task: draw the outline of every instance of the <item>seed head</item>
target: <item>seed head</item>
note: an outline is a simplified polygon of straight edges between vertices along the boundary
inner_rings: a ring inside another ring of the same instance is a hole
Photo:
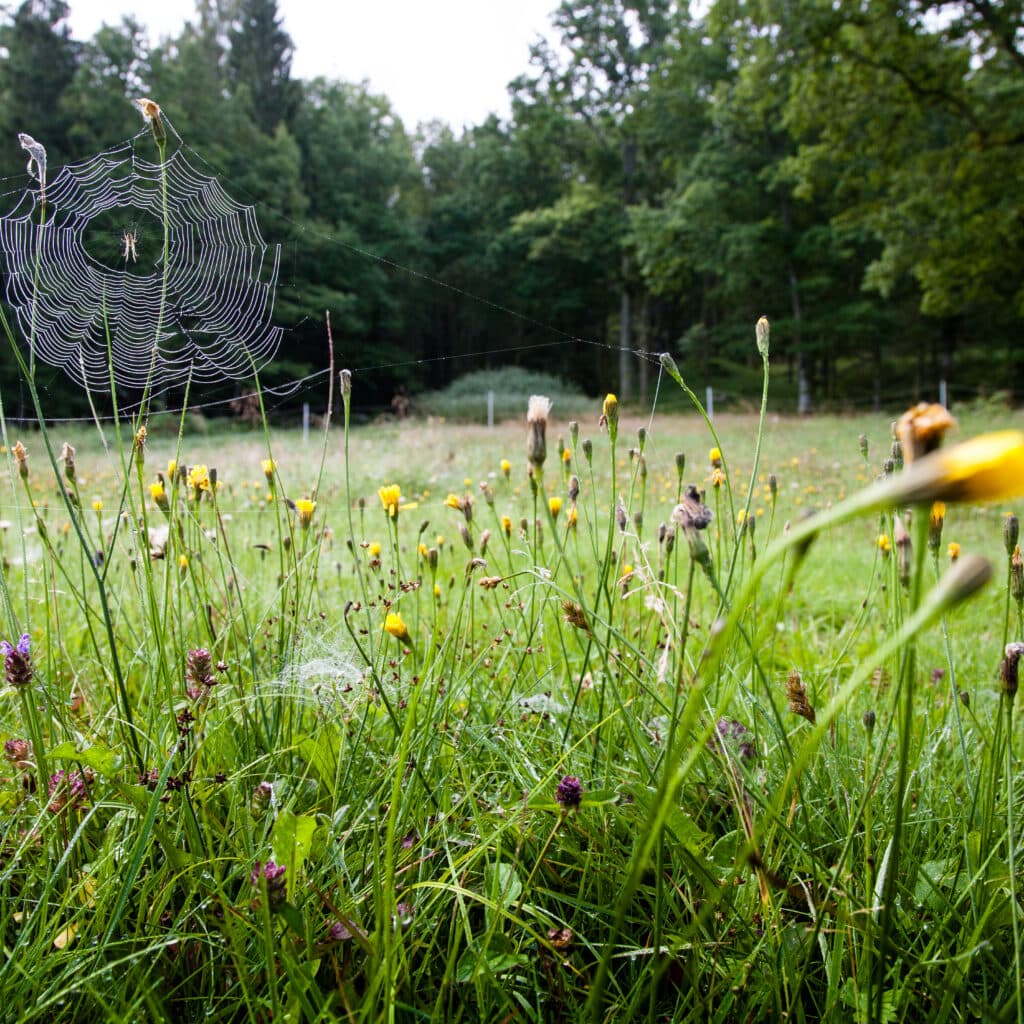
[[[802,681],[801,675],[796,669],[789,673],[786,686],[787,696],[790,711],[814,724],[816,720],[815,710],[808,700],[806,687]]]
[[[1003,531],[1005,548],[1008,556],[1012,556],[1017,544],[1019,536],[1019,521],[1017,516],[1012,513],[1008,513],[1005,518]]]
[[[1024,651],[1024,643],[1018,642],[1013,642],[1006,645],[1004,658],[1000,665],[1000,672],[1002,691],[1007,698],[1012,701],[1016,694],[1018,687],[1018,664]]]

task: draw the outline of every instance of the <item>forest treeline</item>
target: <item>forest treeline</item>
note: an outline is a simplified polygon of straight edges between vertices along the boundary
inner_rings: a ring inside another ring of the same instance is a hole
[[[139,132],[140,114],[125,98],[154,97],[182,137],[238,201],[255,204],[263,237],[283,245],[275,319],[287,329],[280,357],[264,376],[273,385],[325,367],[324,310],[330,310],[339,362],[360,369],[361,400],[386,404],[396,389],[437,388],[466,371],[513,362],[563,375],[593,394],[612,389],[637,398],[652,388],[657,364],[617,350],[671,351],[692,384],[740,400],[759,386],[752,325],[762,313],[771,317],[777,407],[893,407],[947,382],[952,398],[1016,391],[1024,359],[1024,2],[1017,0],[928,3],[917,0],[716,0],[699,16],[671,0],[566,0],[552,13],[552,32],[523,55],[524,73],[510,84],[512,115],[456,131],[440,122],[404,126],[386,98],[353,81],[298,80],[291,74],[292,47],[275,0],[200,0],[194,19],[179,36],[152,47],[135,21],[102,27],[89,41],[71,37],[62,0],[30,0],[7,10],[0,28],[0,167],[7,206],[30,183],[16,133],[27,131],[47,147],[51,167],[88,157]],[[4,389],[17,387],[10,357],[1,356]]]

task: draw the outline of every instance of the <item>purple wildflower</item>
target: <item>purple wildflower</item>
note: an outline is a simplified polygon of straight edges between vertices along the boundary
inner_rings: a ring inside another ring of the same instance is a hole
[[[68,772],[60,770],[49,777],[49,795],[51,799],[48,808],[52,813],[59,813],[69,806],[76,808],[80,808],[85,805],[88,797],[88,783],[92,781],[91,773],[87,770],[84,776],[76,770]]]
[[[353,937],[352,933],[348,927],[340,921],[329,919],[327,923],[328,929],[328,939],[332,942],[340,942],[348,940]]]
[[[724,749],[735,754],[739,761],[749,764],[756,759],[756,751],[750,730],[737,720],[722,718],[718,719],[716,726],[716,734],[709,738],[707,745],[710,750],[721,753]]]
[[[286,881],[284,877],[286,870],[286,865],[278,865],[272,860],[268,860],[265,865],[257,861],[250,875],[250,883],[258,890],[261,886],[261,879],[265,882],[270,909],[276,909],[284,903],[286,898]]]
[[[561,780],[556,787],[555,798],[558,803],[565,811],[578,808],[582,802],[583,790],[580,779],[576,776],[566,775]]]
[[[31,661],[30,638],[29,633],[24,633],[15,645],[6,640],[0,641],[0,653],[4,658],[6,678],[9,685],[15,688],[22,688],[27,686],[31,683],[33,676],[33,669]]]

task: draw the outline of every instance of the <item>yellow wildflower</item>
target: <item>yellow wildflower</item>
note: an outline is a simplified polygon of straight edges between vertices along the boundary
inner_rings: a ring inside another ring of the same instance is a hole
[[[178,562],[180,571],[183,573],[187,572],[189,563],[186,555],[183,554],[179,556],[179,562]]]
[[[721,469],[715,468],[712,473],[711,480],[712,485],[715,489],[719,489],[725,481],[725,474]]]
[[[577,508],[574,504],[567,514],[567,526],[572,529],[576,528],[578,520],[578,513]]]
[[[102,512],[104,506],[102,500],[98,498],[94,498],[92,502],[92,507],[94,511],[98,512]]]
[[[177,462],[173,459],[169,459],[167,466],[167,477],[173,480],[177,467]]]
[[[548,501],[549,509],[553,518],[557,518],[562,508],[562,498],[557,496],[551,496]]]
[[[891,552],[891,540],[887,534],[880,534],[877,539],[877,547],[885,557]]]
[[[567,463],[571,462],[572,456],[572,449],[568,448],[564,448],[562,452],[562,459],[563,463]]]
[[[954,562],[958,560],[961,553],[960,544],[954,541],[948,544],[947,551],[950,560]]]
[[[305,498],[302,498],[295,501],[295,509],[300,527],[305,530],[310,526],[313,514],[316,507],[316,502]]]
[[[448,507],[457,510],[461,508],[461,500],[457,495],[450,493],[446,498],[444,504]]]
[[[208,467],[204,464],[197,464],[189,469],[187,480],[189,487],[195,492],[195,496],[198,497],[199,492],[210,490],[210,479]]]
[[[263,473],[268,482],[272,482],[273,480],[276,469],[276,462],[270,458],[261,460],[261,465]]]
[[[712,467],[718,470],[722,465],[722,455],[720,450],[717,446],[710,449],[709,454],[709,460]]]
[[[513,524],[511,518],[507,515],[501,515],[501,527],[503,531],[507,536],[511,535]]]
[[[384,509],[390,518],[397,519],[401,497],[400,485],[396,484],[391,484],[379,488],[378,493]]]
[[[501,471],[507,480],[510,477],[511,465],[510,461],[507,459],[502,459],[500,463],[500,467]]]
[[[379,558],[383,549],[379,542],[373,541],[375,542],[370,542],[367,550],[371,558]],[[424,547],[421,543],[420,548]]]
[[[166,493],[164,484],[162,479],[159,479],[149,486],[151,496],[155,504],[163,511],[167,511],[169,507],[169,502]]]
[[[391,612],[387,614],[383,626],[383,630],[400,641],[405,642],[409,641],[409,634],[406,625],[398,613]]]

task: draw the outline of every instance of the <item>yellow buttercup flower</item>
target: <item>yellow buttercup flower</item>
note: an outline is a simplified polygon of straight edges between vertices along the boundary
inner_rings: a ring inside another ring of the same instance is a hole
[[[383,624],[383,630],[400,641],[405,642],[409,641],[409,634],[406,625],[398,613],[388,613]]]
[[[396,519],[398,515],[401,496],[400,486],[396,483],[379,488],[378,493],[384,509],[390,518]]]
[[[179,556],[179,560],[178,562],[180,571],[183,573],[187,572],[189,563],[186,555],[183,554]]]

